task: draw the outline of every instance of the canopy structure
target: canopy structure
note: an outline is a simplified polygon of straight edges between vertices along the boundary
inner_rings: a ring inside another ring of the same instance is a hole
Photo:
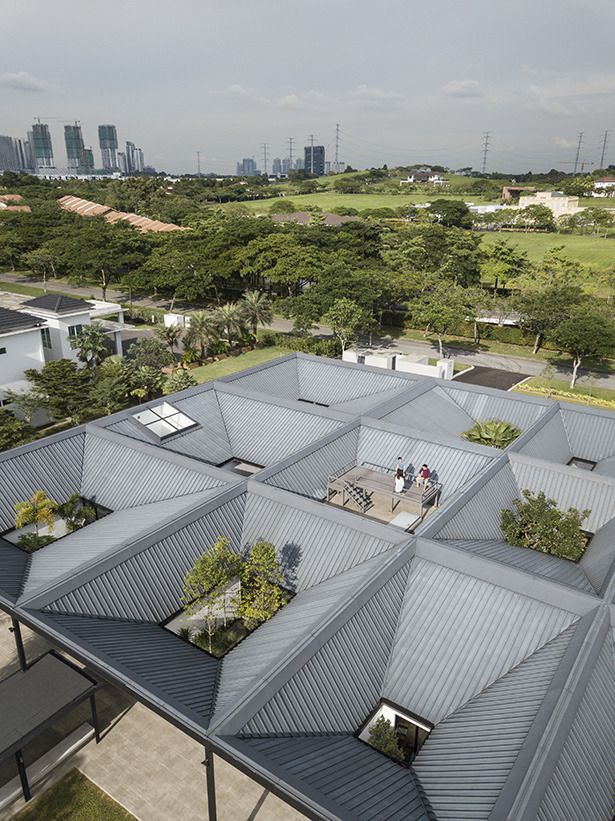
[[[31,793],[22,751],[25,746],[47,728],[86,699],[90,699],[93,725],[97,744],[99,739],[95,694],[99,684],[76,666],[52,650],[40,657],[29,666],[14,673],[0,682],[0,726],[2,730],[0,738],[0,761],[11,755],[15,756],[23,793],[24,801],[30,801]]]

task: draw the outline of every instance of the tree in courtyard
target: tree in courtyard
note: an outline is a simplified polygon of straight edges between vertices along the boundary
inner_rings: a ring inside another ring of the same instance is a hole
[[[259,541],[251,549],[241,569],[241,595],[238,612],[248,627],[251,628],[271,618],[285,602],[285,596],[281,587],[283,579],[275,546],[269,542]]]
[[[368,738],[368,743],[374,748],[394,760],[400,762],[404,760],[404,756],[403,752],[399,746],[396,732],[389,719],[382,715],[369,727]]]
[[[20,529],[29,525],[34,525],[34,533],[22,534],[17,542],[30,552],[39,548],[52,541],[55,522],[55,514],[58,508],[57,503],[48,497],[43,490],[36,490],[30,499],[18,502],[14,505],[15,515],[15,528]],[[48,529],[48,534],[42,535],[39,530],[44,527]]]
[[[91,505],[84,503],[79,493],[75,493],[70,496],[68,500],[57,508],[60,515],[64,521],[67,531],[71,533],[91,523],[96,520],[96,509]]]
[[[512,501],[513,508],[504,508],[501,512],[501,528],[507,542],[512,545],[528,548],[576,561],[582,556],[588,541],[582,530],[582,523],[590,514],[590,510],[581,511],[572,507],[565,511],[560,511],[555,500],[546,497],[545,493],[541,491],[535,495],[525,488],[521,493],[524,500],[516,499]]]
[[[55,419],[70,419],[78,423],[87,416],[90,406],[89,392],[91,387],[91,374],[84,368],[79,368],[75,362],[67,359],[49,361],[41,370],[29,369],[25,371],[25,376],[33,385],[35,390],[44,400],[45,406]]]
[[[77,358],[89,369],[95,371],[104,359],[110,355],[110,351],[108,343],[108,338],[100,323],[95,322],[83,327],[79,334],[74,337],[70,340],[71,347],[76,350]]]
[[[5,400],[13,409],[18,411],[28,425],[31,425],[34,416],[37,411],[45,408],[46,404],[46,399],[35,389],[24,391],[16,391],[8,390],[4,391],[4,396]]]
[[[465,288],[448,283],[439,283],[433,289],[408,303],[408,309],[415,327],[423,327],[426,333],[430,331],[437,336],[440,357],[443,357],[443,339],[445,335],[465,320],[468,315],[468,294]]]
[[[576,315],[562,322],[554,331],[554,341],[562,350],[570,354],[573,359],[573,371],[569,388],[574,389],[577,380],[578,370],[584,360],[590,358],[602,358],[611,354],[615,349],[615,322],[598,314],[588,314],[586,315]]]
[[[504,449],[510,445],[521,433],[521,429],[509,422],[497,419],[491,419],[484,421],[477,420],[473,426],[468,430],[462,433],[462,437],[471,442],[495,448]]]
[[[190,324],[184,335],[184,349],[192,352],[197,355],[199,361],[203,362],[207,356],[208,349],[220,339],[220,329],[218,321],[213,311],[202,311],[193,313],[190,317]]]
[[[3,408],[0,408],[0,451],[15,447],[28,441],[32,438],[33,431],[27,423],[16,418],[10,412]]]
[[[336,300],[326,313],[321,318],[322,323],[332,328],[334,335],[339,339],[342,346],[342,355],[348,345],[352,343],[355,339],[359,330],[367,324],[367,319],[365,313],[357,303],[350,299],[343,297]]]
[[[273,318],[273,310],[270,301],[266,295],[258,291],[246,291],[240,303],[244,314],[245,320],[250,327],[255,341],[256,341],[258,325],[270,325]]]
[[[195,386],[197,383],[193,376],[188,371],[183,368],[177,368],[166,379],[163,388],[163,394],[167,395],[175,393],[186,389]]]

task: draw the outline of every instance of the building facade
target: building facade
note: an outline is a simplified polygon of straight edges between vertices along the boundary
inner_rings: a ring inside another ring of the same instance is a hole
[[[304,170],[311,176],[321,176],[325,175],[325,147],[321,145],[310,146],[304,147]]]
[[[52,141],[48,125],[39,122],[32,125],[32,130],[29,134],[29,141],[32,149],[36,170],[55,169]]]
[[[118,144],[117,131],[115,125],[104,124],[98,126],[99,143],[101,154],[102,168],[106,170],[113,171],[119,170],[118,159]]]

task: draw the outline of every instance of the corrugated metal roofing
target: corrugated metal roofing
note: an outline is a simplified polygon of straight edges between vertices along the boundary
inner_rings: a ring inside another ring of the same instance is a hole
[[[0,538],[0,592],[9,598],[10,600],[15,601],[20,594],[25,574],[26,573],[30,557],[27,553],[6,540]]]
[[[233,456],[259,465],[271,465],[315,440],[322,437],[343,425],[342,421],[325,416],[297,409],[288,408],[257,400],[252,400],[229,393],[219,392],[218,397]]]
[[[575,628],[570,627],[440,723],[432,731],[413,764],[415,770],[439,821],[488,821],[495,803],[532,725]]]
[[[337,471],[356,462],[359,434],[358,427],[346,433],[342,433],[332,441],[327,442],[311,452],[303,458],[295,461],[263,480],[267,484],[316,499],[326,499],[328,477]]]
[[[223,486],[222,480],[156,455],[154,450],[143,450],[127,447],[122,443],[99,436],[87,434],[85,444],[83,479],[81,492],[84,497],[113,510],[131,507],[174,497],[190,494]]]
[[[509,507],[512,499],[519,497],[519,490],[513,473],[509,464],[504,464],[501,469],[472,495],[458,512],[445,522],[437,534],[437,539],[448,539],[501,540],[502,534],[500,525],[502,508]]]
[[[595,590],[582,567],[571,561],[542,553],[535,550],[510,545],[503,541],[491,540],[445,540],[448,544],[484,557],[510,565],[533,574],[547,578],[591,593]]]
[[[592,473],[565,466],[559,466],[530,460],[511,453],[511,466],[520,489],[528,489],[535,493],[543,490],[547,497],[555,499],[559,508],[563,510],[573,507],[581,511],[588,508],[591,512],[582,527],[593,533],[615,516],[615,483],[611,480],[594,476]]]
[[[382,695],[404,708],[437,724],[478,693],[571,625],[577,617],[568,612],[421,559],[414,559]]]
[[[369,599],[271,698],[243,728],[241,735],[280,735],[355,732],[379,701],[383,679],[395,630],[396,618],[406,581],[408,569],[407,563]]]
[[[615,518],[608,522],[595,533],[579,563],[580,567],[587,576],[597,592],[601,593],[605,584],[608,580],[615,562]]]
[[[611,457],[609,458],[597,463],[593,471],[595,474],[605,476],[610,478],[615,479],[615,457]]]
[[[441,499],[445,499],[479,473],[492,460],[488,455],[480,454],[468,450],[387,431],[368,425],[361,425],[357,459],[359,464],[364,464],[376,469],[393,470],[397,463],[397,456],[402,455],[406,461],[408,471],[414,474],[418,473],[423,463],[429,464],[434,480],[442,483]]]
[[[0,459],[0,475],[2,479],[2,493],[0,497],[0,532],[8,530],[14,527],[15,512],[13,507],[16,502],[30,498],[36,490],[42,490],[51,498],[59,503],[66,501],[72,494],[80,492],[82,474],[83,454],[85,435],[82,430],[67,436],[62,436],[54,441],[46,441],[15,451],[7,451]]]
[[[386,414],[382,418],[389,422],[422,430],[433,434],[442,433],[449,435],[457,435],[470,428],[473,424],[473,418],[455,402],[442,388],[436,386]]]
[[[114,512],[82,528],[35,552],[32,557],[22,595],[25,599],[38,590],[46,588],[60,578],[66,577],[106,555],[116,552],[146,533],[154,531],[161,523],[203,503],[211,494],[206,491],[169,500],[160,501]]]
[[[398,385],[388,390],[382,391],[364,396],[333,404],[331,408],[354,416],[365,415],[370,415],[372,410],[383,403],[396,397],[408,387],[407,384],[400,386]],[[409,384],[412,384],[409,379]]]
[[[53,602],[46,608],[50,612],[91,615],[110,618],[161,622],[182,608],[182,585],[185,574],[199,556],[222,535],[228,536],[234,549],[239,549],[242,517],[245,498],[243,494],[228,501],[163,539],[120,562],[110,569]]]
[[[371,531],[362,527],[362,522],[349,514],[353,526],[324,518],[317,509],[301,509],[287,503],[254,493],[250,493],[247,500],[242,540],[244,545],[251,545],[258,540],[266,540],[275,545],[281,557],[281,564],[286,583],[291,589],[304,590],[390,549],[399,539],[399,531],[395,530],[387,540],[385,528],[381,536],[374,536]]]
[[[45,323],[40,318],[24,312],[16,311],[2,307],[0,307],[0,335],[18,330],[24,330],[28,328],[34,328]]]
[[[560,463],[567,464],[573,456],[563,423],[561,413],[557,413],[542,426],[536,433],[519,451],[525,455]]]
[[[374,404],[381,401],[379,394],[392,390],[404,390],[411,386],[415,380],[397,375],[392,371],[375,372],[366,368],[349,368],[341,363],[323,358],[311,359],[301,357],[296,360],[300,387],[300,398],[333,406],[366,396],[375,396]]]
[[[179,710],[206,728],[213,708],[219,664],[218,660],[159,626],[151,624],[108,620],[71,616],[55,615],[49,617],[60,629],[77,637],[88,649],[123,673],[136,677],[145,688],[156,697],[179,706]]]
[[[433,818],[423,801],[420,789],[412,771],[399,766],[358,739],[345,735],[306,737],[247,739],[244,744],[266,758],[274,770],[282,778],[290,776],[303,781],[310,791],[315,790],[322,796],[319,803],[330,810],[329,818],[355,819],[362,821],[428,821]]]
[[[261,368],[252,370],[244,375],[240,373],[227,379],[234,384],[239,384],[243,388],[256,391],[271,396],[275,396],[286,399],[296,400],[301,397],[296,357],[274,361]]]
[[[613,812],[613,777],[615,770],[615,676],[613,660],[614,651],[612,633],[608,631],[592,674],[576,712],[575,718],[552,776],[547,786],[537,817],[537,821],[551,821],[570,818],[576,821],[611,821]]]
[[[548,405],[525,400],[521,397],[512,397],[504,391],[500,391],[493,393],[463,390],[452,385],[445,385],[442,389],[475,420],[500,419],[511,423],[525,430],[531,425],[544,413],[548,410]]]
[[[615,454],[615,418],[614,414],[578,409],[562,408],[561,412],[562,420],[568,436],[573,456],[598,462]]]
[[[303,636],[313,632],[316,627],[335,606],[341,606],[346,597],[352,593],[362,580],[375,574],[382,559],[378,557],[357,565],[346,572],[299,593],[271,619],[260,626],[248,639],[243,641],[226,655],[222,663],[220,682],[216,704],[216,713],[221,715],[235,703],[256,682],[293,648]]]

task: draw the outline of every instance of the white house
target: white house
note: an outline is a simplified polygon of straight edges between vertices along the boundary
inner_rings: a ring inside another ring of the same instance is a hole
[[[407,184],[417,184],[415,183],[430,184],[440,186],[446,184],[448,181],[441,173],[432,171],[415,171],[405,179],[400,180],[400,185]]]
[[[41,331],[46,328],[44,320],[25,313],[4,308],[0,308],[0,406],[7,404],[5,396],[7,390],[19,391],[27,388],[29,383],[25,380],[24,371],[32,368],[40,370],[45,363]]]
[[[615,177],[605,177],[595,180],[593,187],[593,195],[603,197],[615,196]]]
[[[60,294],[50,293],[23,302],[22,309],[28,313],[45,321],[45,326],[41,331],[43,344],[44,362],[65,358],[76,360],[76,352],[71,346],[71,340],[80,334],[83,327],[91,324],[92,320],[111,313],[117,313],[120,319],[117,323],[101,322],[109,336],[113,353],[122,353],[121,336],[123,317],[121,306],[114,303],[90,302]]]
[[[579,206],[579,198],[575,196],[569,196],[557,191],[540,191],[529,195],[521,195],[519,199],[519,210],[532,205],[541,205],[545,206],[551,210],[555,219],[566,215],[570,215],[578,213],[584,209]]]

